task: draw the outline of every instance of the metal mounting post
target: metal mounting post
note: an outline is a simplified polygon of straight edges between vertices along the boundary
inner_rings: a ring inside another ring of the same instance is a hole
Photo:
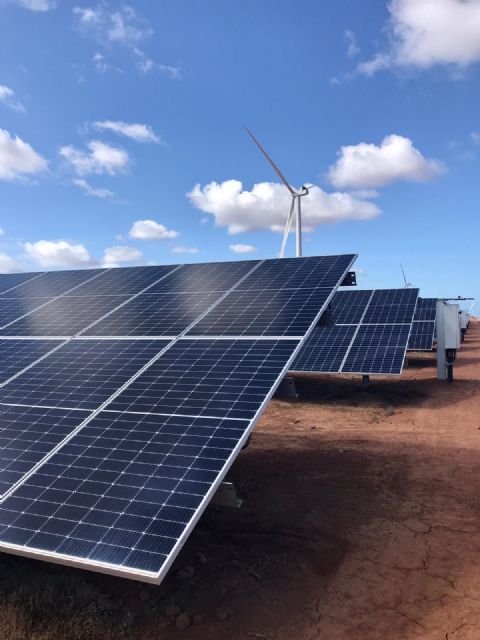
[[[239,508],[243,505],[243,500],[238,498],[234,484],[230,482],[222,482],[218,488],[216,493],[212,500],[212,504],[216,506],[235,508]]]

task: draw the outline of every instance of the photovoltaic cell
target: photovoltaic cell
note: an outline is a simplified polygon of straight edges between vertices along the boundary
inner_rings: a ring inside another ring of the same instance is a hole
[[[51,302],[52,298],[36,298],[12,297],[0,296],[0,328],[16,320],[22,316],[31,312],[39,307]]]
[[[80,560],[116,564],[127,570],[158,573],[180,537],[186,538],[188,524],[192,522],[198,508],[209,492],[220,471],[247,431],[249,422],[215,419],[150,416],[102,412],[22,485],[15,493],[0,505],[0,528],[2,541],[25,545],[26,548],[46,550],[75,557]]]
[[[236,262],[226,262],[195,264],[188,264],[184,265],[165,279],[150,288],[148,293],[189,292],[204,292],[213,291],[223,292],[227,291],[231,288],[252,269],[260,262],[258,261],[238,261]]]
[[[0,339],[0,384],[1,384],[33,363],[59,345],[62,341],[50,340],[30,340]]]
[[[306,332],[331,294],[331,288],[319,288],[317,289],[307,289],[259,290],[243,290],[231,292],[187,333],[192,336],[196,335],[267,336],[301,336]]]
[[[298,345],[297,340],[180,340],[171,347],[154,363],[109,404],[109,408],[118,411],[135,411],[155,413],[238,418],[251,420],[274,384],[288,360]]]
[[[185,329],[220,297],[222,293],[205,292],[197,293],[185,293],[155,294],[146,293],[141,294],[90,328],[84,335],[105,336],[156,336],[177,335]]]
[[[380,374],[400,374],[403,367],[404,359],[418,295],[418,289],[398,289],[396,290],[361,290],[341,292],[336,293],[327,312],[323,315],[319,323],[305,343],[292,366],[291,371],[306,372]]]
[[[436,308],[437,298],[419,298],[414,318],[414,321],[436,321]]]
[[[39,277],[42,273],[15,273],[11,274],[0,274],[0,294],[8,292],[16,287],[29,280]]]
[[[61,295],[70,290],[75,288],[93,278],[95,280],[98,275],[103,273],[104,269],[93,269],[91,270],[80,270],[49,272],[44,272],[39,276],[28,280],[20,286],[8,292],[8,296],[25,298],[36,297],[41,297],[52,298]]]
[[[59,436],[63,438],[28,468],[13,440],[6,458],[24,474],[16,485],[14,476],[5,476],[4,499],[0,503],[0,548],[15,553],[58,561],[159,583],[233,461],[303,338],[354,261],[354,256],[335,256],[327,258],[309,258],[286,261],[246,262],[182,266],[159,281],[150,270],[110,270],[50,303],[69,300],[58,308],[66,314],[65,322],[56,324],[55,335],[75,335],[92,321],[103,331],[116,326],[115,331],[155,331],[174,326],[176,339],[168,342],[136,334],[137,339],[78,337],[67,340],[62,346],[10,380],[0,390],[4,411],[74,411],[87,417],[78,425],[74,419]],[[235,285],[235,290],[250,293],[251,304],[243,322],[254,323],[263,337],[247,334],[249,329],[237,323],[239,337],[185,336],[179,334],[191,317],[198,322],[206,302],[217,301]],[[270,322],[267,315],[277,309],[269,300],[280,300],[279,289],[289,289],[283,299],[288,312]],[[108,316],[100,320],[98,313],[99,299],[123,298],[122,306],[108,305]],[[51,432],[66,416],[49,413],[43,433]],[[30,430],[28,419],[18,417],[18,437],[26,439]],[[48,319],[30,325],[39,337],[50,325]],[[287,335],[294,324],[301,331],[295,339]],[[262,311],[259,292],[270,311]],[[298,316],[290,305],[292,298],[298,306]],[[271,337],[270,330],[281,331],[278,338]],[[100,283],[115,278],[102,290]],[[146,283],[148,296],[140,292]],[[330,289],[325,298],[320,289]]]
[[[6,404],[87,409],[95,410],[169,343],[165,341],[155,340],[78,340],[70,340],[60,348],[0,388],[0,402]]]
[[[51,451],[78,427],[86,418],[89,414],[78,410],[48,409],[33,407],[0,406],[0,497],[28,473]]]
[[[419,298],[418,301],[408,347],[411,351],[431,351],[433,347],[435,335],[436,323],[436,308],[437,298]]]
[[[356,326],[339,326],[327,326],[314,329],[306,343],[296,358],[293,366],[295,371],[334,373],[339,372],[344,358],[349,348],[355,332]]]
[[[159,265],[161,266],[143,267],[113,268],[107,271],[98,279],[93,280],[84,284],[73,292],[73,295],[87,296],[112,295],[130,296],[138,293],[158,280],[166,276],[173,271],[179,265]]]
[[[87,297],[73,296],[60,297],[53,300],[48,304],[25,316],[0,330],[0,335],[7,336],[74,336],[127,300],[127,296],[109,295],[102,295]]]
[[[344,364],[342,372],[358,373],[362,374],[391,373],[398,373],[402,368],[410,329],[410,325],[405,324],[401,325],[369,325],[361,326]]]

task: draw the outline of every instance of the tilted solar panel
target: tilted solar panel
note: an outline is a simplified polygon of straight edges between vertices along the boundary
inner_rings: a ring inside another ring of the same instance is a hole
[[[408,349],[414,351],[431,351],[433,348],[436,326],[436,308],[437,298],[419,298],[416,310],[413,324],[408,346]]]
[[[418,288],[417,289],[371,290],[340,291],[336,293],[328,309],[308,339],[292,365],[291,372],[358,373],[363,375],[376,374],[400,374],[402,370],[409,336],[415,311],[418,294]]]
[[[6,328],[10,335],[0,340],[14,345],[25,354],[0,387],[0,412],[5,456],[0,465],[0,550],[158,583],[165,574],[244,443],[309,330],[322,313],[356,257],[351,255],[300,259],[174,266],[159,271],[116,269],[101,274],[49,303],[62,312],[63,321],[36,310]],[[228,317],[226,299],[239,293],[246,312],[239,318]],[[54,328],[66,340],[45,339]],[[20,331],[34,331],[35,336],[13,333],[15,324]],[[115,297],[117,307],[104,301]],[[160,339],[168,329],[171,338]]]

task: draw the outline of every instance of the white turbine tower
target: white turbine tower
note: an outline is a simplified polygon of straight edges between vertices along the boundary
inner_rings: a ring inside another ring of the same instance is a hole
[[[292,224],[295,211],[295,204],[297,204],[296,211],[296,257],[302,256],[302,224],[301,197],[308,195],[309,189],[305,185],[299,190],[295,190],[288,182],[283,174],[251,131],[245,127],[248,134],[260,150],[274,170],[286,187],[290,193],[292,198],[289,213],[287,218],[280,253],[280,258],[284,257],[286,244]]]

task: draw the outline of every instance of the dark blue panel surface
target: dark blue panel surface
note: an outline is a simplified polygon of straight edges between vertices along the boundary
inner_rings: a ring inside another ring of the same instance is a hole
[[[127,300],[126,296],[109,295],[85,297],[72,295],[57,298],[41,308],[14,322],[0,331],[0,335],[21,336],[73,336],[85,329],[91,324],[111,311]]]
[[[346,359],[342,372],[346,372],[366,374],[401,374],[411,324],[392,325],[386,324],[384,325],[369,325],[361,326]]]
[[[23,484],[14,494],[0,505],[0,541],[21,545],[32,550],[39,549],[96,562],[105,562],[134,570],[158,573],[179,538],[188,534],[187,527],[250,424],[242,421],[134,415],[102,412]]]
[[[336,287],[350,267],[355,257],[354,255],[340,255],[336,256],[323,256],[307,257],[300,260],[296,258],[286,258],[265,261],[244,281],[237,288],[241,290],[298,288],[303,287],[311,288],[322,287]]]
[[[329,307],[329,313],[324,314],[325,317],[322,316],[322,324],[346,324],[355,325],[359,323],[364,313],[373,292],[370,290],[356,290],[352,291],[337,291]]]
[[[22,340],[8,339],[0,339],[0,385],[8,379],[30,365],[60,344],[62,341],[50,340],[34,340],[26,339]]]
[[[304,289],[264,290],[243,290],[231,292],[188,332],[188,335],[232,335],[257,336],[261,335],[272,336],[302,336],[312,324],[331,294],[331,288]]]
[[[51,302],[52,298],[42,298],[30,297],[26,298],[18,296],[14,298],[15,297],[0,296],[0,328],[6,325],[42,306]]]
[[[96,409],[160,351],[168,342],[157,340],[78,340],[70,341],[0,389],[0,402],[7,404],[15,404],[48,406],[68,408]]]
[[[295,340],[180,340],[169,349],[112,402],[108,408],[123,411],[134,411],[252,419],[279,376],[298,344]]]
[[[368,324],[385,323],[396,324],[403,323],[410,324],[413,318],[419,290],[410,288],[409,289],[387,290],[376,290],[369,304],[365,315],[361,324]]]
[[[9,292],[15,288],[31,279],[39,277],[41,273],[20,273],[4,274],[0,274],[0,294],[7,292]]]
[[[107,270],[100,278],[84,284],[75,291],[75,295],[87,296],[108,295],[123,295],[130,296],[138,293],[169,274],[175,269],[177,265],[158,265],[160,266],[140,267],[115,268]]]
[[[437,298],[419,298],[417,304],[416,310],[414,318],[415,321],[431,321],[435,322],[436,318],[436,308]]]
[[[141,294],[90,328],[84,335],[107,336],[150,336],[177,335],[183,331],[218,299],[223,294],[219,292],[215,293],[204,292],[200,293],[154,294],[147,293]]]
[[[230,289],[258,263],[258,261],[240,261],[236,262],[227,262],[192,264],[186,264],[167,278],[149,289],[149,293],[188,292],[200,292],[213,291],[224,292]]]
[[[6,406],[0,404],[0,497],[24,476],[55,447],[69,435],[88,417],[89,413],[81,411],[72,411],[57,409],[44,409],[36,407],[26,407]]]
[[[435,321],[414,321],[413,323],[408,346],[409,350],[422,351],[431,351],[433,347],[435,331]]]
[[[356,327],[354,326],[327,326],[314,329],[290,369],[299,372],[339,372],[343,360],[351,343]]]
[[[75,290],[80,285],[90,280],[95,283],[97,277],[105,271],[102,269],[91,269],[87,270],[78,270],[64,271],[44,272],[38,277],[30,279],[23,284],[8,292],[8,296],[15,297],[20,296],[25,298],[32,297],[55,297],[73,289]]]

